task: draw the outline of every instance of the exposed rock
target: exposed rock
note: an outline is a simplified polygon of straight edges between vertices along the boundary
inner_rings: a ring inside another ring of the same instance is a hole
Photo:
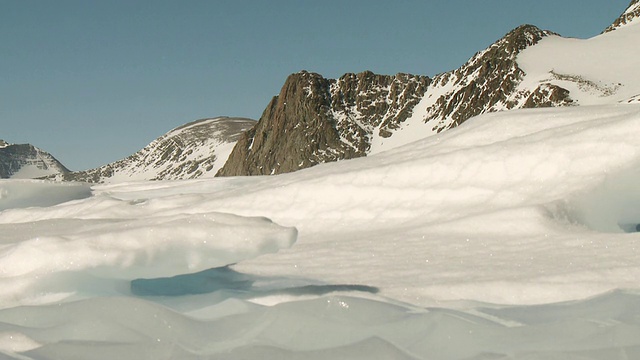
[[[531,93],[524,104],[523,108],[545,107],[564,106],[568,106],[573,104],[573,100],[571,100],[569,91],[556,85],[550,84],[542,84]]]
[[[365,156],[370,146],[370,138],[376,130],[386,134],[411,115],[412,108],[420,101],[430,81],[428,77],[403,74],[393,76],[377,75],[368,71],[357,74],[347,74],[336,80],[324,78],[318,74],[303,71],[288,77],[278,96],[274,97],[255,126],[241,137],[224,167],[218,172],[219,176],[280,174],[305,168],[321,163]]]
[[[632,22],[635,19],[640,17],[640,0],[632,0],[627,8],[613,23],[613,24],[608,27],[604,30],[604,33],[608,32],[613,31]]]
[[[457,126],[472,117],[485,113],[524,107],[537,107],[536,99],[543,97],[541,92],[546,91],[558,92],[561,88],[517,91],[518,86],[526,73],[518,66],[516,59],[519,53],[530,46],[537,44],[541,39],[552,34],[548,31],[544,31],[532,25],[523,25],[510,32],[504,37],[485,50],[474,55],[470,60],[457,70],[439,75],[435,77],[427,95],[431,98],[424,121],[431,121],[434,131],[439,132]],[[542,106],[557,106],[567,104],[570,99],[557,94],[546,97]],[[555,103],[550,98],[563,99]]]
[[[56,174],[62,174],[67,173],[70,171],[50,154],[30,144],[10,144],[0,139],[0,178],[38,178]]]
[[[435,133],[457,126],[473,116],[488,112],[526,107],[571,105],[572,101],[567,90],[554,85],[544,84],[535,89],[517,90],[525,74],[518,66],[516,58],[519,53],[552,33],[530,25],[524,25],[515,29],[487,49],[478,53],[459,69],[439,75],[431,81],[428,77],[405,74],[398,74],[394,76],[378,75],[368,71],[357,74],[347,74],[336,80],[325,79],[320,75],[303,71],[288,78],[279,95],[272,100],[256,126],[241,137],[224,167],[218,172],[218,176],[277,174],[294,171],[321,163],[364,156],[370,152],[372,137],[390,138],[411,115],[419,116]],[[414,114],[415,107],[422,101],[427,102],[421,113]]]

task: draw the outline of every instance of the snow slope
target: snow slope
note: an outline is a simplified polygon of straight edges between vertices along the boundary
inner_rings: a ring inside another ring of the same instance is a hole
[[[554,84],[570,90],[570,95],[578,105],[590,105],[632,101],[640,95],[640,74],[637,70],[637,60],[640,55],[638,47],[629,45],[637,43],[640,37],[640,21],[635,22],[587,40],[565,38],[554,36],[547,37],[535,46],[527,49],[518,57],[518,62],[527,75],[521,87],[530,87],[542,83]]]
[[[620,104],[504,112],[480,116],[446,132],[374,156],[328,164],[278,176],[216,178],[183,181],[139,182],[93,186],[91,196],[62,203],[26,208],[15,202],[0,214],[0,284],[0,350],[11,359],[141,359],[283,359],[631,359],[640,357],[640,289],[636,280],[640,277],[640,234],[634,231],[640,220],[640,148],[636,135],[640,127],[640,104]],[[0,182],[6,194],[27,186],[53,186],[47,183]]]
[[[82,181],[96,183],[105,183],[129,181],[152,180],[190,179],[204,177],[213,177],[224,164],[232,150],[240,134],[255,125],[254,120],[244,118],[218,117],[210,119],[202,119],[183,125],[172,130],[152,142],[144,148],[129,157],[95,169],[75,172],[56,177],[58,180],[63,179],[69,181]]]

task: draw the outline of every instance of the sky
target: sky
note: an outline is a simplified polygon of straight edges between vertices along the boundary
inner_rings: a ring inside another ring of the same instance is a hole
[[[258,119],[273,95],[277,95],[287,76],[301,70],[313,71],[335,79],[345,73],[369,70],[383,74],[408,73],[432,76],[455,68],[517,26],[527,23],[571,37],[588,38],[597,35],[626,9],[630,0],[432,0],[350,0],[187,0],[183,1],[153,0],[0,0],[0,138],[10,143],[30,143],[52,154],[72,171],[94,168],[130,155],[173,128],[197,119],[221,116],[237,116]]]

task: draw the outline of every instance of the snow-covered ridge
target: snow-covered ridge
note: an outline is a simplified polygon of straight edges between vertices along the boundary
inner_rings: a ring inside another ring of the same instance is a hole
[[[517,58],[518,63],[526,74],[518,89],[524,89],[542,85],[555,86],[567,89],[574,105],[583,105],[625,103],[633,102],[640,92],[640,74],[637,70],[637,60],[640,55],[638,47],[629,45],[640,41],[640,27],[636,26],[620,27],[615,31],[605,33],[590,39],[570,39],[557,36],[551,36],[541,40],[539,44],[523,51]]]
[[[155,140],[138,152],[122,160],[94,169],[64,175],[64,180],[69,180],[93,182],[115,182],[139,180],[160,180],[183,179],[205,177],[213,177],[226,160],[240,134],[255,125],[255,120],[240,118],[220,117],[199,120],[183,125],[172,130]]]
[[[604,32],[608,32],[613,31],[622,27],[624,27],[633,23],[636,24],[638,23],[638,18],[640,18],[640,0],[632,0],[628,7],[619,18],[615,20],[613,24],[607,28]]]

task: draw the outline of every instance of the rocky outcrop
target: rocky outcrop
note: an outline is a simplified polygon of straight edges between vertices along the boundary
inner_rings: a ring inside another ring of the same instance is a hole
[[[604,30],[604,33],[616,30],[617,29],[630,23],[636,19],[640,17],[640,0],[632,0],[627,8],[620,17],[615,20],[612,25],[611,25]]]
[[[90,170],[62,174],[56,177],[57,180],[98,183],[140,180],[166,180],[199,178],[208,176],[213,177],[226,160],[233,146],[243,132],[255,125],[255,120],[240,118],[219,117],[219,118],[198,120],[176,128],[155,140],[138,152],[124,159]]]
[[[378,75],[368,71],[357,74],[347,74],[338,79],[325,79],[321,75],[303,71],[288,77],[278,96],[272,99],[255,127],[242,135],[224,167],[218,172],[218,176],[279,174],[306,168],[321,163],[365,156],[370,146],[370,138],[376,131],[383,136],[388,134],[409,116],[424,94],[430,81],[428,77],[404,74],[398,74],[394,76]]]
[[[0,178],[38,178],[58,174],[64,174],[70,171],[50,154],[30,144],[10,144],[0,139]]]
[[[554,106],[568,105],[572,103],[568,91],[557,86],[542,85],[538,88],[519,90],[518,87],[525,75],[516,60],[521,51],[536,44],[543,38],[553,34],[531,25],[524,25],[515,29],[485,50],[474,55],[470,60],[457,70],[436,76],[427,94],[427,107],[424,119],[436,133],[457,126],[472,117],[485,113],[525,107]]]

